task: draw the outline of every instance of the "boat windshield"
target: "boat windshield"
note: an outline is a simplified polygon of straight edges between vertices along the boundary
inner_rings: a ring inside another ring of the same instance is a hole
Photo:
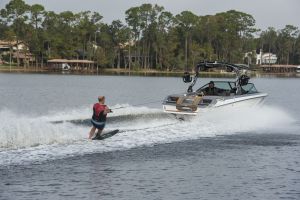
[[[212,95],[214,96],[229,96],[231,92],[232,93],[235,93],[235,82],[221,81],[214,81],[214,87],[217,88],[217,93],[215,94]],[[207,88],[209,88],[209,83],[207,83],[207,84],[203,86],[196,91],[196,93],[199,93],[204,92],[204,95]]]
[[[236,84],[235,82],[219,81],[214,81],[214,87],[217,88],[217,93],[212,95],[215,96],[224,96],[235,95],[237,90],[236,88]],[[256,93],[258,92],[253,83],[248,83],[248,84],[241,87],[241,90],[239,95],[250,94]],[[209,83],[207,83],[196,91],[196,93],[199,93],[204,92],[205,95],[205,91],[209,88]]]
[[[242,94],[250,94],[257,93],[258,92],[253,83],[248,83],[248,84],[241,87],[242,89]]]
[[[234,88],[235,86],[235,82],[219,81],[214,81],[214,86],[217,88],[225,90],[230,90]],[[206,84],[197,90],[197,92],[201,92],[204,89],[208,87],[209,87],[209,83]]]

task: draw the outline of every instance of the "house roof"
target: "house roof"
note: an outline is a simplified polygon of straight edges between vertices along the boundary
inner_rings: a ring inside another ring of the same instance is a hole
[[[87,60],[76,60],[60,59],[52,59],[47,61],[49,62],[47,63],[76,63],[89,64],[93,64],[94,62],[95,61]]]

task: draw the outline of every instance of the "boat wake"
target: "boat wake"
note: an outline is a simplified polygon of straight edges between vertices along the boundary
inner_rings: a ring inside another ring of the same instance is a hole
[[[295,121],[289,114],[279,108],[271,107],[266,107],[254,109],[234,110],[218,109],[205,113],[199,113],[199,116],[186,118],[181,120],[172,115],[165,114],[159,109],[153,109],[145,107],[135,107],[127,105],[123,105],[124,109],[116,110],[108,119],[106,130],[118,129],[122,131],[115,136],[105,141],[91,141],[86,139],[91,125],[89,121],[90,109],[80,109],[67,112],[54,113],[46,116],[20,116],[7,110],[0,111],[0,118],[2,122],[0,126],[0,166],[6,165],[31,163],[87,154],[129,149],[142,146],[152,146],[157,144],[174,142],[197,139],[205,137],[212,137],[244,133],[294,133],[293,128]],[[120,107],[119,104],[114,107]]]

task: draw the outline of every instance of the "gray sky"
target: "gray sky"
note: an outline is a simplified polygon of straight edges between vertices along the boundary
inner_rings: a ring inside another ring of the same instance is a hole
[[[86,10],[97,11],[104,17],[102,21],[109,23],[113,20],[119,19],[124,21],[125,17],[125,11],[134,6],[139,6],[144,3],[148,3],[157,4],[161,6],[164,6],[165,10],[169,11],[175,15],[185,10],[191,11],[197,15],[213,15],[219,12],[227,11],[233,9],[250,14],[256,19],[256,27],[264,30],[268,27],[275,27],[275,29],[281,29],[288,24],[293,25],[300,28],[300,0],[171,0],[147,0],[149,1],[140,0],[84,0],[24,0],[28,4],[40,4],[44,6],[46,10],[50,11],[60,12],[68,10],[75,12],[85,11]],[[0,0],[0,8],[4,8],[9,1],[10,0]]]

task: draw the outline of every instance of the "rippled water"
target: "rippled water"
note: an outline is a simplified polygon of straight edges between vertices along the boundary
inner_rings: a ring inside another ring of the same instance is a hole
[[[166,94],[184,91],[187,86],[181,82],[181,78],[110,76],[37,75],[25,74],[0,74],[0,186],[0,199],[225,199],[300,199],[300,135],[299,78],[258,78],[253,80],[259,90],[269,93],[266,104],[263,108],[235,110],[219,110],[182,121],[161,112],[161,102]],[[108,119],[107,130],[118,128],[122,132],[104,141],[90,141],[86,139],[90,126],[89,120],[92,105],[98,95],[106,95],[107,103],[115,111]],[[211,80],[204,78],[198,86]]]

